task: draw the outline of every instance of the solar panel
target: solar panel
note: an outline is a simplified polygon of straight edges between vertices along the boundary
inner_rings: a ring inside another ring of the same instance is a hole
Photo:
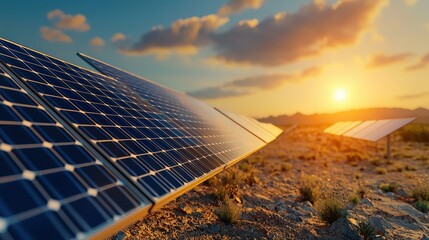
[[[398,129],[406,125],[415,120],[415,118],[405,118],[401,119],[394,119],[376,120],[372,120],[361,122],[362,121],[346,122],[339,122],[323,130],[327,133],[355,138],[364,140],[373,141],[377,141],[386,136],[387,136]]]
[[[259,138],[265,142],[268,143],[275,139],[276,136],[267,130],[263,128],[261,124],[257,121],[248,117],[247,117],[230,112],[223,110],[222,110],[215,108],[218,111],[223,114],[242,127],[252,133]]]
[[[88,142],[119,171],[129,178],[147,196],[159,206],[220,171],[226,166],[234,163],[265,145],[264,143],[220,114],[209,106],[185,95],[138,78],[113,68],[119,75],[113,78],[99,74],[5,40],[1,40],[0,54],[1,60],[5,62],[10,70],[17,76],[48,105],[57,111],[60,116],[72,125],[73,129]]]
[[[7,69],[0,65],[0,239],[59,239],[86,238],[107,227],[120,224],[122,218],[129,216],[146,212],[150,206],[147,199],[135,194],[135,190],[131,189],[106,166],[103,160],[83,146],[83,142],[65,126],[54,118],[51,112],[26,90],[22,84],[9,74]],[[2,52],[6,49],[1,46]],[[6,57],[1,55],[2,60]]]

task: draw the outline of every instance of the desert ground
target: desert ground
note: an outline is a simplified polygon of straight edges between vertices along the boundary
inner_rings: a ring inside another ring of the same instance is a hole
[[[429,216],[427,212],[429,193],[429,143],[404,142],[398,134],[393,134],[392,158],[389,163],[385,158],[385,140],[375,143],[334,136],[322,133],[325,126],[301,126],[288,134],[284,134],[261,150],[173,201],[161,209],[112,236],[111,239],[429,239]]]

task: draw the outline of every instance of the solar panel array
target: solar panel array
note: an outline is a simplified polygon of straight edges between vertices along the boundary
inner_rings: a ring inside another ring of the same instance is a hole
[[[186,95],[145,80],[91,58],[92,64],[105,75],[88,70],[0,38],[0,239],[19,239],[38,238],[61,239],[101,237],[143,216],[151,209],[156,209],[175,197],[264,146],[266,142],[224,116],[209,106]],[[271,125],[269,131],[282,132]]]
[[[403,118],[401,119],[372,120],[366,121],[341,121],[334,124],[324,130],[325,133],[336,135],[350,137],[370,141],[378,141],[384,137],[387,136],[402,127],[410,123],[416,119],[414,118]]]

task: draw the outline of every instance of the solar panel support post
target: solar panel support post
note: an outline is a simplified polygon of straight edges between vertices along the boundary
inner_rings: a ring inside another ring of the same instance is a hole
[[[387,141],[386,145],[387,143],[386,150],[386,155],[388,163],[390,163],[391,157],[391,135],[390,133],[387,137]]]

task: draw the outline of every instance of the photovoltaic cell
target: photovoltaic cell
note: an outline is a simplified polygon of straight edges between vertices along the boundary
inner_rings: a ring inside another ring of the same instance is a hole
[[[59,239],[84,238],[103,228],[112,225],[119,219],[148,206],[148,202],[137,197],[131,190],[124,186],[123,181],[114,176],[99,159],[85,149],[80,141],[76,140],[62,124],[56,121],[48,111],[41,105],[9,75],[4,71],[0,69],[0,239]]]

